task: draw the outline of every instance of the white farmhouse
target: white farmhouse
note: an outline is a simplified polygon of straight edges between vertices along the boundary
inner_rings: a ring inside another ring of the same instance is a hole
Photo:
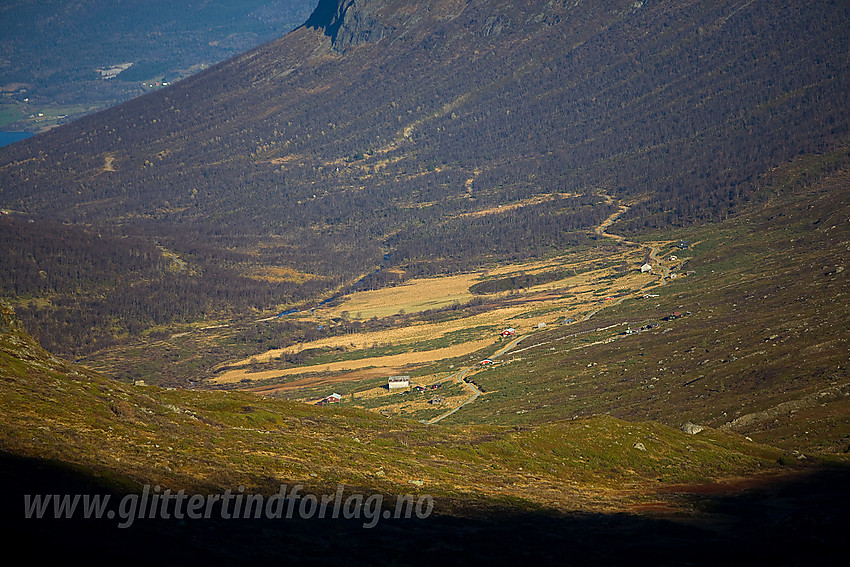
[[[410,384],[410,376],[392,376],[388,378],[388,387],[391,391],[393,389],[404,388],[409,388]]]

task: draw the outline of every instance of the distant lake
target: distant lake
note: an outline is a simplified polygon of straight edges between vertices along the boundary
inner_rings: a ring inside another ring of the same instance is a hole
[[[32,136],[34,134],[27,132],[4,132],[0,131],[0,147],[5,146]]]

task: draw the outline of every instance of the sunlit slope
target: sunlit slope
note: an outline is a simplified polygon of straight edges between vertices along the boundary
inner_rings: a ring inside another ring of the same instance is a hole
[[[8,453],[72,463],[126,488],[147,483],[190,488],[232,488],[240,483],[256,491],[275,490],[275,483],[299,482],[321,488],[343,484],[388,492],[422,490],[448,498],[444,505],[465,497],[473,500],[508,495],[545,505],[585,506],[590,496],[662,478],[670,482],[694,481],[773,468],[781,452],[717,430],[695,438],[677,430],[650,423],[628,423],[606,417],[521,430],[488,426],[436,428],[405,420],[389,419],[370,411],[328,409],[238,392],[191,392],[121,384],[78,369],[45,353],[18,330],[2,334],[3,426],[2,449]],[[640,441],[644,450],[632,447]]]

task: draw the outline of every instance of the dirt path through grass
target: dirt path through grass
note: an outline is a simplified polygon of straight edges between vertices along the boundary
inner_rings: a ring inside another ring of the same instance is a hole
[[[470,390],[473,395],[458,406],[430,420],[422,420],[423,423],[432,424],[436,423],[455,413],[463,407],[476,400],[482,393],[474,384],[464,381],[464,377],[473,367],[468,367],[461,370],[453,376],[460,383]],[[495,359],[509,351],[513,348],[529,335],[524,335],[515,339],[492,355],[489,360]]]

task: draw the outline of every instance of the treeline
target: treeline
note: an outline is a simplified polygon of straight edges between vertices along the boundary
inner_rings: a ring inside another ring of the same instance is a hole
[[[497,306],[501,301],[477,297],[465,303],[458,302],[442,307],[415,313],[399,313],[380,318],[359,319],[346,312],[320,325],[309,321],[281,319],[268,323],[249,325],[239,329],[228,338],[234,345],[248,345],[252,351],[259,352],[312,342],[322,337],[351,335],[403,327],[418,321],[439,322],[460,315],[466,316],[470,313],[482,313]],[[310,353],[300,353],[295,355],[284,355],[283,361],[293,363],[302,363]]]
[[[152,242],[136,234],[117,236],[115,228],[104,227],[101,231],[46,221],[31,222],[5,214],[0,220],[0,293],[14,300],[19,317],[35,337],[48,349],[62,355],[81,356],[109,345],[125,335],[136,335],[150,328],[188,322],[206,317],[239,316],[252,312],[265,312],[277,305],[304,301],[325,292],[339,283],[329,278],[309,278],[300,282],[259,278],[264,261],[274,262],[275,254],[265,257],[257,252],[257,241],[250,247],[242,240],[243,250],[229,252],[224,248],[204,247],[188,238],[178,239],[173,236],[167,254]]]
[[[565,278],[569,274],[558,272],[542,272],[544,273],[526,274],[524,273],[519,275],[483,281],[476,284],[469,288],[471,293],[478,294],[491,294],[505,291],[523,289],[537,285],[545,284]]]
[[[154,244],[135,238],[123,238],[101,233],[90,228],[68,225],[50,221],[30,222],[12,215],[2,215],[0,219],[0,294],[18,296],[76,292],[92,286],[115,284],[122,274],[133,274],[134,278],[145,279],[157,277],[164,273],[171,263]]]
[[[394,262],[404,265],[410,277],[460,272],[481,267],[496,260],[515,260],[540,256],[547,251],[566,248],[587,242],[590,228],[599,224],[616,209],[597,196],[586,195],[572,198],[557,197],[541,203],[526,206],[504,212],[457,218],[430,225],[421,223],[388,239],[388,245],[394,249],[392,257]]]

